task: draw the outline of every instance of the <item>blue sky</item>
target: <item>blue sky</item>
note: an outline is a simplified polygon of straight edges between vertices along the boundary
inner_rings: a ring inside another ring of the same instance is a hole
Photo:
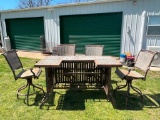
[[[18,1],[20,0],[0,0],[0,10],[4,10],[13,9],[17,9],[18,5]],[[60,2],[67,1],[69,0],[53,0],[56,2]]]
[[[18,0],[0,0],[0,10],[12,9],[16,9],[18,5]]]

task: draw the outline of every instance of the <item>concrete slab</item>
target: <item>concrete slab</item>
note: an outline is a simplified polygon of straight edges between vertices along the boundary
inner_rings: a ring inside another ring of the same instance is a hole
[[[160,67],[150,67],[150,70],[153,71],[160,71]]]
[[[18,51],[17,53],[19,57],[33,58],[38,59],[43,59],[47,57],[47,55],[44,55],[40,52],[30,52],[22,51]]]

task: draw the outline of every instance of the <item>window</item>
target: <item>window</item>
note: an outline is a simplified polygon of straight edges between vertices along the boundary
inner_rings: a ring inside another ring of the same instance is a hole
[[[148,21],[148,26],[147,35],[156,36],[160,36],[160,16],[149,16]]]

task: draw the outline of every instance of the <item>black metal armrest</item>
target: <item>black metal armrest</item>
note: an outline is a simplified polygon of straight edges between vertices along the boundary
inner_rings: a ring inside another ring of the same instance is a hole
[[[33,74],[34,78],[37,78],[37,80],[40,75],[42,71],[39,67],[38,71],[33,72],[35,71],[32,69],[36,69],[34,68],[30,68],[30,70]]]
[[[131,69],[126,70],[124,69],[120,69],[117,67],[115,72],[122,80],[125,79],[126,76],[130,73]],[[127,71],[128,71],[128,72],[127,73]]]
[[[33,68],[30,68],[30,70],[32,73],[35,79],[35,73],[33,72]]]

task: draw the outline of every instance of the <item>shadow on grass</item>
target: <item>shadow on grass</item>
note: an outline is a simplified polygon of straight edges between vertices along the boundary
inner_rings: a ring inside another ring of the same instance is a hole
[[[141,97],[137,94],[133,94],[135,93],[130,94],[129,99],[128,97],[128,102],[127,107],[125,107],[126,99],[125,94],[126,96],[126,91],[117,91],[114,97],[115,101],[115,109],[124,110],[143,110],[144,107],[149,108],[160,108],[160,94],[155,94],[149,95],[151,94],[143,95],[144,102],[143,104]]]
[[[101,102],[102,99],[106,99],[106,96],[103,90],[67,90],[65,94],[63,94],[59,97],[58,104],[56,109],[59,110],[85,110],[85,101],[86,103],[88,99],[91,99],[96,102],[96,101]]]
[[[36,97],[34,102],[33,105],[38,106],[40,105],[42,100],[44,96],[43,94],[38,94],[40,93],[36,94]],[[55,104],[53,103],[55,102],[48,100],[49,105],[51,105],[51,106]],[[54,98],[54,93],[50,95],[50,98]]]
[[[56,94],[60,94],[57,92],[52,92],[49,96],[45,103],[43,104],[43,108],[47,110],[49,110],[50,107],[55,106],[56,106],[55,103],[55,98]],[[41,104],[41,103],[43,97],[43,93],[41,97],[40,94],[37,94],[35,101],[33,105],[37,105],[40,106]]]
[[[27,106],[39,106],[39,104],[40,104],[43,97],[43,94],[38,93],[36,94],[30,95],[28,99],[29,105]],[[19,98],[16,100],[20,100],[24,102],[24,104],[28,105],[27,104],[27,100],[26,96],[23,95],[19,95]]]
[[[160,108],[160,94],[145,94],[144,97],[145,104],[144,107],[149,108]]]
[[[144,103],[142,103],[142,100],[140,96],[136,93],[131,93],[129,98],[128,100],[128,104],[126,108],[125,107],[126,97],[125,99],[126,91],[127,90],[122,91],[124,90],[118,90],[115,95],[114,97],[115,103],[115,109],[124,110],[143,110],[143,108],[160,108],[160,94],[143,94]],[[112,84],[116,84],[117,82],[116,80],[112,80]],[[120,84],[123,81],[119,81]],[[111,86],[113,92],[114,89]]]
[[[42,93],[37,93],[34,95],[30,95],[29,98],[29,106],[40,106],[42,100],[44,96],[44,94]],[[43,105],[47,107],[48,110],[49,108],[49,106],[55,106],[54,101],[52,101],[56,98],[55,97],[56,92],[53,92],[49,97],[49,98],[46,103],[47,103],[47,105],[45,104]],[[19,100],[23,100],[25,104],[27,104],[26,101],[27,100],[25,96],[21,97],[20,96]]]
[[[143,105],[142,100],[140,96],[137,96],[137,94],[130,94],[128,100],[127,106],[125,106],[126,101],[126,97],[125,94],[126,96],[126,91],[117,91],[114,96],[115,104],[115,109],[124,110],[143,110]]]
[[[133,94],[135,93],[131,94],[133,93],[130,94],[128,99],[127,106],[125,105],[126,103],[126,96],[127,92],[125,87],[123,91],[122,89],[117,91],[116,91],[114,96],[113,96],[115,101],[115,105],[114,107],[115,109],[124,110],[143,110],[143,102],[140,96],[137,95],[139,94]],[[113,80],[112,78],[112,85],[115,84],[121,83],[123,81],[118,81],[117,83],[117,80]],[[110,87],[112,88],[112,93],[114,90],[114,88]]]

